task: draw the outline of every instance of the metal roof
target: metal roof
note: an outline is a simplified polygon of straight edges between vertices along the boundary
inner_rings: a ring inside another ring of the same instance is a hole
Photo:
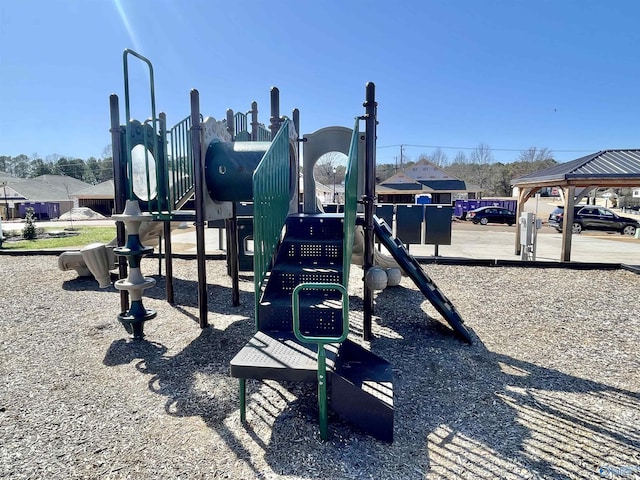
[[[461,180],[454,179],[450,180],[419,180],[419,183],[426,186],[435,191],[459,190],[463,191],[467,190],[465,182]]]
[[[382,184],[377,187],[382,187],[389,190],[396,190],[400,191],[409,190],[422,190],[422,185],[419,183],[385,183],[387,184]]]
[[[563,184],[578,180],[592,181],[599,180],[608,183],[614,183],[619,180],[630,181],[636,181],[640,186],[640,149],[630,149],[626,150],[604,150],[577,159],[569,162],[558,164],[548,168],[513,180],[513,185],[534,184],[549,184],[554,181]]]

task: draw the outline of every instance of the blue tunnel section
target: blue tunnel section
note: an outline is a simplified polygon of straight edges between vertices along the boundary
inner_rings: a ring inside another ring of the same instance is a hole
[[[271,142],[212,142],[207,148],[205,159],[205,179],[208,192],[213,200],[221,202],[248,202],[253,200],[252,184],[254,171],[271,145]]]

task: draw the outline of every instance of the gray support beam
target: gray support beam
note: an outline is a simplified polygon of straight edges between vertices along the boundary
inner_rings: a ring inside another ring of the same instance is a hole
[[[564,212],[562,232],[562,248],[560,261],[565,262],[569,262],[571,259],[572,233],[572,227],[574,219],[574,206],[575,186],[568,186],[563,187],[564,195]]]

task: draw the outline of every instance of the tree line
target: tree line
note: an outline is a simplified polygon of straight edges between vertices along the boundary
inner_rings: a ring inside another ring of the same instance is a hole
[[[402,164],[377,164],[376,169],[376,182],[380,183],[421,161],[426,160],[438,166],[451,175],[466,182],[468,188],[480,188],[484,197],[495,196],[512,196],[511,180],[539,171],[557,164],[550,149],[533,147],[520,151],[516,159],[512,162],[504,163],[495,161],[492,150],[487,144],[481,143],[467,155],[464,151],[459,151],[451,162],[446,153],[441,149],[436,149],[429,153],[420,154],[416,160],[412,160],[404,154]],[[345,163],[346,156],[332,152],[321,158],[314,168],[315,179],[329,187],[335,182],[340,185],[344,180],[346,172]]]
[[[547,148],[532,147],[521,151],[513,162],[496,162],[491,147],[481,142],[469,155],[460,150],[451,162],[446,153],[439,148],[429,153],[422,153],[415,162],[409,159],[402,164],[402,169],[408,168],[424,159],[438,166],[451,175],[466,182],[468,188],[480,188],[484,197],[495,196],[512,196],[511,180],[545,169],[558,163],[554,160],[552,151]],[[376,173],[378,182],[382,182],[399,172],[397,165],[391,164],[377,165]]]
[[[451,175],[464,181],[468,187],[479,187],[485,196],[511,196],[511,180],[544,169],[556,164],[551,149],[534,147],[521,151],[516,159],[510,163],[495,162],[491,147],[481,143],[468,155],[460,150],[451,162],[446,154],[440,149],[436,149],[429,153],[421,153],[415,161],[405,156],[402,165],[392,164],[378,164],[376,168],[376,181],[379,183],[423,160],[427,160],[441,168]],[[86,160],[53,154],[43,158],[37,155],[0,156],[0,171],[21,178],[30,178],[49,174],[69,176],[93,184],[113,179],[113,164],[110,147],[106,147],[102,158],[90,157]],[[314,172],[316,180],[328,186],[344,182],[346,171],[346,156],[333,152],[323,157],[317,164]]]
[[[96,184],[113,178],[113,162],[109,149],[105,147],[105,153],[101,159],[90,157],[86,160],[79,158],[62,156],[55,154],[41,158],[37,153],[30,156],[23,154],[15,156],[8,156],[0,155],[0,171],[19,178],[32,178],[44,175],[62,175],[72,177],[91,184]]]

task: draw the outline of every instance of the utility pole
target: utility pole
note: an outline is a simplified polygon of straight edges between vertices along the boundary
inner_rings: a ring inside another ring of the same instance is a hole
[[[400,147],[400,164],[401,170],[403,167],[403,149],[404,145],[401,144]]]

